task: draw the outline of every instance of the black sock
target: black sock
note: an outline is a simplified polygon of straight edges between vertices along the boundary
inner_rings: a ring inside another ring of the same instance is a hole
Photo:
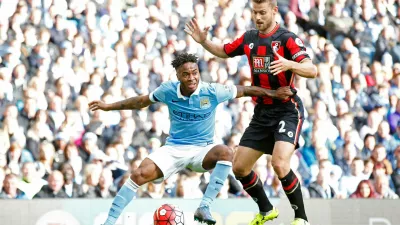
[[[254,171],[250,171],[252,172],[248,175],[244,177],[236,177],[242,184],[244,189],[253,199],[257,204],[259,208],[260,212],[268,212],[274,208],[268,199],[264,190],[261,181],[257,175]]]
[[[288,198],[295,213],[295,218],[300,218],[305,220],[308,221],[307,218],[305,211],[303,199],[301,189],[301,185],[297,177],[291,169],[290,171],[286,176],[281,179],[280,179],[284,190]]]

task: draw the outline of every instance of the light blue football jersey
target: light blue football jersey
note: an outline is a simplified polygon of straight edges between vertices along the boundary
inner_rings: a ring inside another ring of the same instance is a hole
[[[205,146],[213,143],[213,140],[215,128],[215,118],[216,108],[219,103],[236,98],[237,92],[236,86],[232,85],[224,85],[216,83],[210,83],[200,82],[195,92],[189,97],[184,96],[181,94],[179,81],[169,81],[163,83],[154,91],[149,94],[151,102],[160,102],[165,103],[168,107],[171,126],[170,127],[170,136],[167,138],[166,145],[192,145]]]

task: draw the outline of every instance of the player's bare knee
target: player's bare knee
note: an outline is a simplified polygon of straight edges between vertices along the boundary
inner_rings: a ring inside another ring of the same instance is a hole
[[[233,151],[227,146],[222,145],[218,146],[220,147],[218,152],[217,155],[217,161],[227,161],[232,162],[233,158]]]
[[[286,176],[286,175],[290,169],[290,165],[289,162],[285,162],[284,160],[276,160],[272,159],[271,163],[273,168],[274,168],[275,173],[277,174],[279,178]]]
[[[244,177],[248,175],[249,173],[250,175],[251,170],[249,170],[245,168],[239,164],[233,164],[233,165],[232,169],[235,176],[236,177]]]
[[[147,173],[147,175],[146,174],[146,173],[143,169],[139,168],[137,169],[132,173],[131,177],[132,181],[134,181],[138,186],[139,184],[139,186],[144,184],[148,182],[148,177],[146,177],[146,176],[150,176],[151,175]]]
[[[140,184],[141,178],[140,169],[137,169],[131,174],[130,179],[137,184],[140,185],[139,182]]]

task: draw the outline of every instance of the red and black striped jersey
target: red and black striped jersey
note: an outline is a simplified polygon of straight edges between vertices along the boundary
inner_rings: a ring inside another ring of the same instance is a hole
[[[287,86],[295,87],[294,86],[293,82],[295,75],[290,71],[283,72],[277,75],[273,75],[269,69],[271,62],[278,59],[273,53],[273,48],[276,48],[279,55],[289,60],[300,62],[306,58],[310,58],[306,51],[303,41],[298,38],[298,36],[284,28],[281,28],[278,23],[272,32],[266,34],[262,34],[257,30],[246,31],[242,36],[230,43],[224,45],[224,51],[229,57],[233,57],[246,54],[251,69],[252,79],[252,85],[274,90],[280,87]],[[253,97],[253,100],[260,104],[270,105],[274,104],[278,105],[289,100],[290,99],[283,101],[266,97]]]

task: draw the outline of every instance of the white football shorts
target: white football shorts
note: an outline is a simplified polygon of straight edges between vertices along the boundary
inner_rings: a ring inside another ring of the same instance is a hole
[[[211,144],[206,146],[183,145],[177,146],[179,145],[170,146],[172,145],[165,145],[161,147],[146,157],[151,160],[158,166],[163,173],[164,176],[163,179],[168,179],[172,175],[186,168],[196,172],[204,172],[208,171],[202,167],[203,160],[208,152],[217,144]]]

